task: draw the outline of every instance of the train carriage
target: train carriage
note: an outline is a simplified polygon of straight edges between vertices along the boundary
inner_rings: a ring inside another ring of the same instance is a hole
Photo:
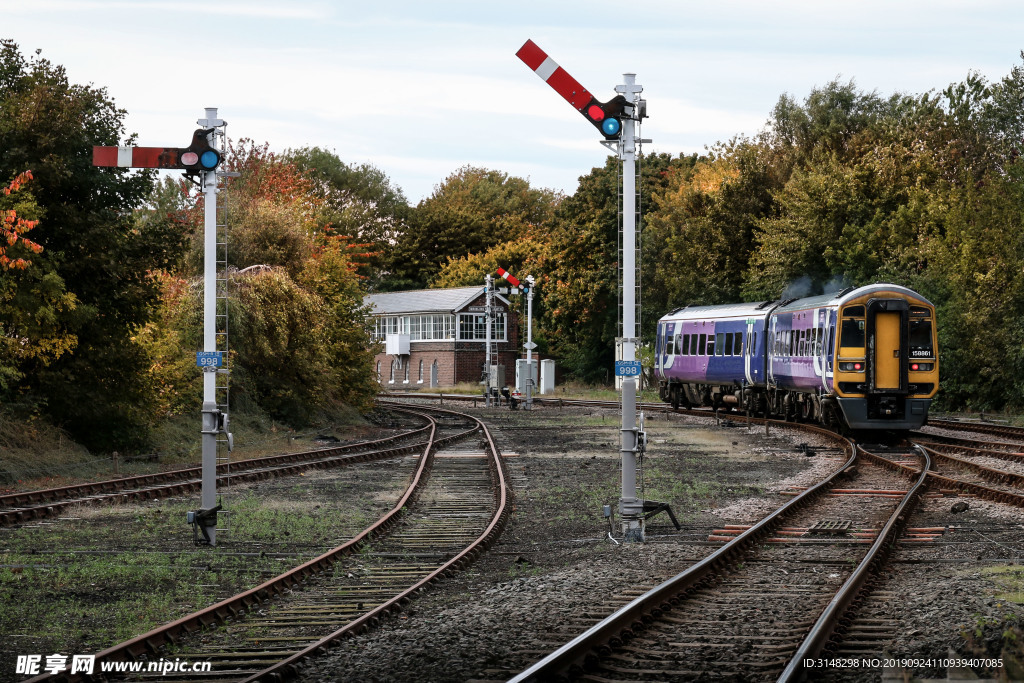
[[[690,307],[675,310],[659,321],[656,345],[656,376],[665,380],[660,383],[662,399],[676,407],[680,405],[733,405],[742,400],[742,388],[749,386],[763,386],[766,380],[764,362],[765,322],[773,302]]]
[[[910,429],[923,425],[939,383],[934,305],[915,292],[899,285],[877,284],[820,296],[787,301],[680,308],[659,320],[655,371],[662,400],[678,405],[736,406],[748,411],[788,419],[801,419],[849,429]]]

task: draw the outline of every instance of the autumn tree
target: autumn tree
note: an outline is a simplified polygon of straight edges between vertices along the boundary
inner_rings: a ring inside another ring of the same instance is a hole
[[[373,350],[364,321],[363,292],[352,256],[351,241],[323,222],[325,197],[315,191],[315,181],[286,158],[270,152],[268,147],[245,140],[231,146],[223,167],[239,175],[228,179],[217,200],[227,213],[227,251],[233,407],[259,411],[294,426],[329,417],[346,405],[367,410],[377,388],[372,367]],[[197,410],[200,395],[195,365],[179,362],[201,346],[201,267],[203,212],[201,197],[184,184],[169,183],[157,188],[145,213],[150,220],[176,225],[194,241],[184,270],[161,275],[164,296],[158,320],[144,330],[144,338],[152,359],[152,379],[161,415]]]
[[[166,265],[165,235],[153,234],[135,224],[132,213],[152,187],[152,174],[91,167],[92,145],[132,144],[123,127],[125,112],[117,107],[104,89],[70,83],[63,68],[37,56],[27,60],[13,41],[1,40],[0,49],[0,178],[10,179],[30,168],[33,173],[31,191],[38,209],[38,223],[30,236],[43,250],[32,257],[32,265],[19,276],[13,305],[8,289],[2,315],[7,326],[13,314],[45,324],[44,337],[59,340],[63,353],[28,360],[19,370],[24,375],[17,385],[3,390],[3,403],[22,402],[41,410],[91,448],[142,447],[147,435],[146,357],[134,339],[135,332],[146,323],[158,298],[158,290],[149,273]]]
[[[389,278],[392,246],[406,230],[411,208],[401,190],[394,185],[382,171],[368,164],[347,164],[334,153],[314,146],[287,152],[285,160],[292,164],[312,182],[311,191],[321,200],[319,221],[331,229],[333,234],[350,238],[350,244],[359,246],[350,252],[359,275],[366,280],[368,289],[377,289]]]
[[[555,192],[531,187],[528,181],[497,171],[466,166],[460,169],[435,188],[434,194],[419,203],[412,214],[405,232],[399,236],[391,254],[387,287],[391,289],[426,287],[449,259],[483,252],[500,243],[520,238],[533,226],[549,224],[560,198]]]
[[[0,279],[0,395],[10,392],[32,364],[45,366],[72,350],[77,342],[75,337],[55,324],[61,314],[75,308],[75,297],[64,290],[62,281],[54,274],[33,266],[33,260],[44,248],[25,235],[38,225],[39,208],[31,192],[24,187],[33,179],[30,170],[19,174],[0,193],[0,272],[5,276]]]
[[[541,326],[551,352],[559,355],[567,368],[583,380],[602,381],[614,362],[614,343],[620,323],[618,303],[619,160],[609,157],[603,166],[582,177],[575,193],[561,201],[551,228],[545,231],[544,246],[536,260],[537,291],[542,300]],[[673,169],[690,163],[665,153],[643,157],[638,178],[642,206],[650,208],[650,198],[663,190]],[[648,219],[645,213],[642,224]]]

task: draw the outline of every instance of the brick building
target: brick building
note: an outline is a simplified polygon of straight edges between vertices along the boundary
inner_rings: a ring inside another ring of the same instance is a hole
[[[482,379],[485,356],[485,290],[483,286],[448,289],[421,290],[371,294],[364,298],[375,319],[374,338],[383,343],[383,349],[374,359],[382,387],[395,389],[436,386],[452,386],[461,382],[479,383]],[[507,298],[495,293],[493,297],[494,319],[492,326],[492,363],[505,366],[505,384],[512,385],[515,380],[515,360],[521,357],[519,317]]]

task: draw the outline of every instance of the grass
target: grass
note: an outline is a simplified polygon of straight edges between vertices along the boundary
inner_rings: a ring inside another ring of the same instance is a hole
[[[0,492],[57,487],[75,483],[150,473],[196,465],[201,462],[200,416],[179,416],[163,421],[154,431],[153,457],[130,457],[93,454],[67,437],[62,431],[39,420],[16,421],[0,409]],[[298,432],[258,412],[237,411],[231,415],[231,428],[234,438],[233,460],[307,450],[311,448],[309,438],[320,433],[335,433],[346,438],[357,438],[367,425],[359,415],[336,415],[337,422]]]
[[[293,480],[261,482],[256,489],[228,489],[224,500],[231,514],[217,548],[195,547],[184,514],[198,502],[192,499],[174,499],[134,504],[77,508],[61,520],[32,527],[0,529],[0,633],[11,636],[0,641],[0,661],[13,661],[13,655],[31,653],[88,654],[122,641],[256,585],[335,546],[354,535],[391,505],[405,483],[405,475],[386,463],[396,474],[380,480],[390,482],[390,496],[358,495],[354,491],[366,469],[354,468],[312,473],[296,485]]]
[[[1000,591],[997,595],[997,599],[1024,605],[1024,566],[1018,565],[999,565],[982,568],[982,574],[995,584]]]

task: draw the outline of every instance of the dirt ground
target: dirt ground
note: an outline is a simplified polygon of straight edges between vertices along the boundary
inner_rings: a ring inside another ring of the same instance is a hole
[[[604,616],[637,591],[650,588],[713,551],[718,545],[706,541],[710,530],[725,523],[751,523],[785,501],[778,492],[818,480],[841,463],[838,452],[802,433],[737,425],[675,415],[647,415],[649,445],[643,468],[644,498],[670,503],[682,527],[677,532],[663,513],[648,522],[646,544],[621,544],[608,536],[622,538],[616,522],[603,517],[603,505],[611,505],[617,517],[620,475],[617,410],[542,407],[530,413],[480,409],[507,459],[515,488],[515,516],[499,543],[470,569],[453,578],[374,631],[349,640],[303,672],[303,681],[504,681],[587,628],[587,616]],[[1020,522],[995,505],[977,503],[967,514],[952,518],[947,500],[928,501],[921,525],[953,524],[962,527],[956,543],[925,550],[899,550],[879,588],[897,596],[888,611],[900,620],[901,632],[883,657],[946,657],[950,652],[1000,655],[1007,625],[1017,618],[1021,593],[1007,595],[987,572],[992,567],[1006,567],[1024,548]],[[922,669],[897,673],[945,679],[946,671]],[[880,671],[849,675],[848,680],[880,680]],[[987,530],[994,543],[980,538],[971,528]]]

